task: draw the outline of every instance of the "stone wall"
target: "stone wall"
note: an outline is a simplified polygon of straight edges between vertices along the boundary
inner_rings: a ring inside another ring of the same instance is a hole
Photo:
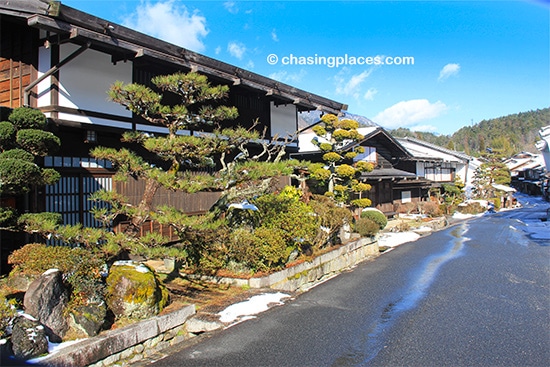
[[[78,367],[82,366],[102,367],[115,365],[125,365],[137,362],[173,345],[180,343],[189,338],[188,322],[194,321],[195,306],[191,305],[166,315],[159,316],[119,329],[108,331],[96,337],[85,339],[65,348],[41,361],[41,365],[60,367]],[[202,277],[203,279],[238,286],[248,286],[252,288],[269,288],[288,292],[302,291],[321,281],[352,267],[368,258],[379,255],[378,239],[361,238],[315,258],[310,262],[305,262],[264,277],[246,279]]]
[[[118,364],[134,363],[152,354],[181,342],[189,338],[186,328],[186,322],[195,312],[195,305],[190,305],[166,315],[158,316],[143,321],[120,329],[111,330],[96,337],[85,339],[69,346],[52,355],[40,361],[40,365],[60,367],[108,366]]]
[[[379,255],[378,238],[361,238],[315,258],[310,262],[305,262],[264,277],[256,277],[248,279],[230,278],[225,278],[205,276],[199,278],[203,280],[243,287],[258,288],[269,288],[277,290],[292,292],[297,291],[303,291],[322,280],[332,276],[344,270],[352,267],[370,257]]]

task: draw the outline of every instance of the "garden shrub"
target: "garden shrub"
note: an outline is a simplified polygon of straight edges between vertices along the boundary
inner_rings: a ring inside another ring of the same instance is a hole
[[[2,177],[2,186],[0,191],[7,194],[17,194],[29,191],[32,185],[38,184],[42,182],[41,169],[35,164],[28,161],[17,159],[2,159],[0,162],[0,177]]]
[[[422,202],[421,205],[422,212],[426,215],[430,217],[436,217],[441,215],[442,213],[438,203],[432,201],[428,201],[426,202]]]
[[[377,210],[363,210],[361,213],[361,218],[366,218],[371,220],[376,223],[379,227],[380,231],[386,227],[387,223],[387,219],[385,215],[381,212]]]
[[[60,148],[60,139],[52,133],[46,131],[30,129],[25,129],[23,130],[19,130],[16,135],[16,141],[19,146],[37,156],[44,156],[48,154],[48,152],[55,151]]]
[[[353,218],[350,210],[346,208],[337,206],[334,200],[324,195],[313,195],[312,199],[309,203],[318,219],[323,229],[319,228],[316,238],[313,244],[315,248],[320,248],[324,246],[328,243],[335,243],[339,242],[337,235],[340,229],[346,224],[351,223]]]
[[[463,214],[478,214],[483,213],[487,210],[479,203],[481,202],[474,201],[472,202],[465,203],[458,205],[457,210],[459,212]]]
[[[11,322],[17,315],[16,307],[16,302],[14,299],[8,300],[4,296],[0,295],[0,338],[3,338],[7,336],[7,329]]]
[[[7,119],[15,126],[17,130],[26,129],[38,129],[40,130],[45,128],[47,121],[46,116],[40,111],[36,109],[25,107],[21,107],[19,108],[15,108],[11,113]]]
[[[22,149],[17,148],[15,149],[11,149],[0,153],[0,159],[19,159],[30,162],[34,162],[34,156],[30,153]]]
[[[405,214],[410,214],[416,211],[417,211],[418,208],[416,204],[411,202],[407,202],[409,203],[403,203],[398,206],[396,210],[398,213]]]
[[[101,273],[105,263],[101,256],[98,254],[86,249],[77,247],[73,248],[66,246],[48,246],[44,244],[34,243],[26,245],[20,249],[16,250],[9,256],[8,263],[14,266],[9,276],[17,274],[29,275],[38,277],[47,270],[54,268],[59,269],[64,275],[67,281],[72,287],[72,291],[71,304],[76,305],[85,304],[92,301],[98,301],[98,295],[102,295],[103,287]]]
[[[16,130],[12,123],[6,121],[2,121],[1,123],[0,121],[0,148],[5,150],[10,148],[14,146],[14,139],[16,132]]]
[[[375,235],[380,231],[380,227],[379,224],[374,221],[370,219],[365,217],[361,217],[356,220],[355,225],[355,230],[360,236],[365,237],[370,237]]]

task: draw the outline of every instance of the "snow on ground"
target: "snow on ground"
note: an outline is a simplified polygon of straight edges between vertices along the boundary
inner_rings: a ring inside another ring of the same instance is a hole
[[[410,231],[408,232],[386,233],[381,234],[379,238],[378,243],[380,247],[392,248],[408,242],[416,241],[421,235],[414,232]]]
[[[276,304],[283,305],[282,299],[291,297],[287,294],[279,292],[276,293],[267,293],[254,296],[249,299],[249,300],[231,305],[219,313],[220,321],[224,323],[230,323],[236,321],[242,321],[255,317],[252,316],[270,309],[270,305]]]
[[[519,193],[515,195],[520,203],[524,206],[528,206],[532,208],[537,208],[536,215],[523,218],[516,218],[521,224],[520,229],[526,233],[531,238],[535,240],[546,240],[550,241],[550,204],[540,196],[531,196]]]

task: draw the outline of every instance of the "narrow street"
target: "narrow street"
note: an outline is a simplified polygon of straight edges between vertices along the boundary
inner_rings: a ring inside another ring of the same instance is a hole
[[[255,318],[233,326],[223,331],[200,337],[200,341],[170,351],[170,355],[156,361],[155,366],[543,366],[550,365],[550,241],[544,236],[534,236],[523,231],[522,227],[535,225],[546,212],[547,204],[528,205],[524,208],[468,220],[399,247],[330,280],[293,299],[286,300],[284,306],[275,307]]]

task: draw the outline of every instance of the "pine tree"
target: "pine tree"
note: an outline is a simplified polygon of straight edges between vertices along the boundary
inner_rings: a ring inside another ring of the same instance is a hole
[[[371,186],[358,180],[358,176],[363,172],[373,171],[373,163],[362,161],[354,163],[353,159],[359,154],[364,153],[364,148],[360,146],[355,146],[352,151],[347,148],[362,140],[363,136],[358,131],[359,123],[354,120],[346,119],[340,120],[335,115],[327,114],[320,119],[322,123],[312,127],[316,136],[312,141],[322,151],[324,164],[312,165],[311,177],[326,187],[325,195],[333,197],[337,202],[358,207],[367,207],[371,205],[371,201],[367,198],[361,198],[364,192],[370,190]],[[350,200],[352,194],[358,194],[358,199]]]
[[[247,129],[240,127],[222,128],[221,123],[238,117],[236,108],[223,105],[229,89],[226,85],[212,85],[205,76],[192,72],[153,77],[152,84],[160,91],[178,101],[174,105],[163,104],[163,95],[144,85],[115,83],[109,91],[110,98],[149,122],[167,128],[167,134],[152,135],[139,132],[129,132],[123,135],[123,143],[139,144],[148,154],[140,154],[126,147],[120,149],[100,147],[93,149],[91,153],[94,157],[112,161],[117,171],[116,178],[122,180],[132,177],[146,181],[145,188],[139,205],[131,205],[126,198],[114,191],[97,193],[95,198],[110,203],[110,208],[96,211],[96,217],[109,221],[122,214],[132,222],[125,233],[131,240],[111,240],[108,245],[111,253],[123,249],[149,256],[162,254],[181,258],[195,256],[194,261],[200,261],[196,246],[210,239],[216,240],[216,231],[225,225],[219,214],[233,201],[255,196],[266,191],[272,178],[292,173],[294,162],[282,160],[285,154],[284,145],[263,142],[263,136],[257,129],[257,122]],[[204,191],[220,191],[222,196],[212,211],[202,216],[190,216],[173,207],[168,206],[152,207],[153,197],[161,186],[173,191],[184,193],[194,193]],[[178,244],[169,247],[165,246],[167,239],[152,235],[142,239],[137,235],[142,224],[151,219],[174,228],[179,236]],[[184,134],[183,130],[193,130],[193,134]]]

